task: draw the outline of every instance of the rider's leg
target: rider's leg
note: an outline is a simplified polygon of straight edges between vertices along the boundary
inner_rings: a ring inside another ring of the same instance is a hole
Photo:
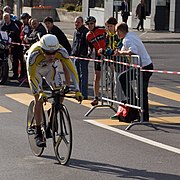
[[[34,113],[36,124],[36,145],[40,147],[45,147],[46,145],[46,144],[43,138],[42,133],[41,127],[42,117],[42,108],[43,104],[42,102],[38,100],[39,96],[38,94],[34,96],[35,98],[35,102]]]

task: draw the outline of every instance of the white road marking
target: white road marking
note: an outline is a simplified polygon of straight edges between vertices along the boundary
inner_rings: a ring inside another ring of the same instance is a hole
[[[145,32],[139,35],[139,37],[140,37],[146,34],[147,32],[146,30]]]
[[[120,134],[128,137],[139,141],[150,145],[158,147],[162,149],[166,149],[165,150],[179,154],[180,154],[180,149],[174,147],[161,143],[145,138],[134,134],[130,133],[126,131],[115,128],[104,124],[98,122],[94,120],[83,120],[89,123],[103,128],[109,130]]]

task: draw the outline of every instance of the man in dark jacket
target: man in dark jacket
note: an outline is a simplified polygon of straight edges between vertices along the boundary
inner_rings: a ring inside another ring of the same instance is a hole
[[[55,35],[58,39],[60,44],[68,51],[69,55],[71,54],[71,46],[67,38],[60,28],[58,28],[55,24],[54,26],[52,17],[49,16],[45,18],[44,21],[45,24],[48,30],[48,33],[51,34]]]
[[[128,0],[124,0],[121,5],[121,9],[122,7],[121,11],[122,19],[123,22],[127,23],[128,17],[130,15],[129,10]]]
[[[32,19],[31,22],[32,27],[32,31],[30,35],[26,38],[26,41],[30,43],[31,45],[40,40],[40,39],[43,35],[47,34],[45,27],[40,23],[39,22],[37,19]]]
[[[20,31],[16,23],[10,19],[10,14],[8,13],[4,13],[3,16],[5,22],[1,29],[2,31],[6,31],[11,39],[12,43],[21,43],[20,35]],[[11,47],[11,52],[13,56],[13,60],[12,64],[13,68],[13,76],[10,78],[14,80],[17,79],[18,79],[18,74],[19,60],[17,59],[20,59],[21,63],[21,68],[24,69],[23,56],[23,52],[21,46],[17,45],[18,44],[13,44]]]
[[[51,34],[55,35],[57,38],[60,44],[61,45],[66,49],[70,56],[71,52],[71,46],[67,38],[60,28],[53,24],[53,20],[52,17],[49,16],[44,19],[44,22],[48,30],[48,33]],[[68,71],[64,64],[62,64],[65,78],[66,82],[66,87],[65,92],[68,92],[69,91],[70,81],[70,76]]]
[[[139,22],[136,29],[139,31],[140,30],[144,31],[144,21],[146,18],[146,7],[144,3],[144,0],[140,0],[140,3],[137,5],[136,10],[136,16],[138,17],[139,21]],[[141,26],[141,29],[138,28]]]
[[[88,51],[88,43],[86,39],[86,35],[89,30],[83,25],[83,18],[80,16],[79,16],[75,18],[75,26],[76,32],[75,30],[74,35],[72,47],[72,51],[71,55],[78,57],[87,57]],[[80,90],[82,94],[84,97],[84,99],[88,99],[88,67],[89,61],[87,60],[81,60],[77,58],[75,61],[75,63],[79,77],[79,84]]]

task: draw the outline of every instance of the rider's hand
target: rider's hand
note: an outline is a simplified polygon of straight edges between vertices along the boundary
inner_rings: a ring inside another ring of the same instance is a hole
[[[39,97],[39,99],[38,100],[42,102],[47,102],[48,101],[47,98],[46,94],[44,92],[40,92]]]
[[[76,91],[75,96],[77,101],[81,103],[83,99],[83,97],[80,91]]]

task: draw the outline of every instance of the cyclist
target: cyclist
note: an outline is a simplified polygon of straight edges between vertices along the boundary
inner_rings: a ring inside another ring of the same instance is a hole
[[[41,122],[42,106],[45,99],[47,102],[47,97],[45,93],[43,91],[42,82],[42,78],[45,78],[46,81],[49,86],[53,89],[60,88],[61,85],[62,87],[62,83],[60,75],[61,74],[56,71],[57,68],[56,61],[59,60],[66,66],[71,74],[71,76],[75,86],[75,94],[76,98],[78,101],[82,101],[82,96],[79,90],[79,82],[78,75],[76,71],[75,67],[69,57],[68,53],[65,48],[62,48],[59,44],[59,42],[56,36],[51,34],[47,34],[43,36],[42,36],[40,40],[32,45],[28,51],[27,60],[27,69],[28,79],[30,87],[35,99],[34,118],[35,116],[36,124],[36,135],[35,137],[36,141],[36,145],[40,147],[45,147],[46,145],[45,141],[43,139],[41,128]]]
[[[94,48],[95,50],[95,55],[97,59],[101,59],[101,55],[98,53],[99,49],[103,49],[103,51],[106,47],[105,35],[106,31],[105,28],[96,26],[96,21],[95,17],[91,16],[88,16],[85,20],[85,24],[86,24],[89,30],[89,31],[86,36],[86,38],[88,42],[90,49],[88,56],[89,56],[92,54]],[[92,106],[98,105],[99,95],[100,80],[101,76],[101,63],[99,62],[95,62],[94,65],[95,74],[94,75],[94,99],[91,103]]]

